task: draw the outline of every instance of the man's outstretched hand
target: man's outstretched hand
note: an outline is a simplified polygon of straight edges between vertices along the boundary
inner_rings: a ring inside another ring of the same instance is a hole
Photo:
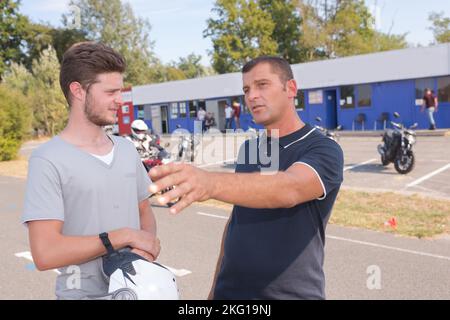
[[[173,200],[180,199],[175,205],[170,208],[170,213],[176,214],[196,201],[204,201],[209,199],[213,196],[215,183],[211,173],[205,171],[188,164],[180,163],[170,163],[170,164],[154,167],[149,171],[149,175],[153,183],[149,188],[151,193],[157,193],[170,187],[174,187],[173,189],[157,197],[158,202],[162,205],[165,205]]]

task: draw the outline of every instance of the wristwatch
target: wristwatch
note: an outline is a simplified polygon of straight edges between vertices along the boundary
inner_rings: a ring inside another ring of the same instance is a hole
[[[108,254],[111,254],[115,252],[115,251],[109,239],[107,231],[99,234],[99,238],[100,238],[107,251]]]

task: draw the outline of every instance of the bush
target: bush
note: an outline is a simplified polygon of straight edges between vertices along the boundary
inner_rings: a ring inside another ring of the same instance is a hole
[[[14,160],[17,156],[17,154],[21,144],[21,142],[17,140],[0,137],[0,161],[5,161]]]
[[[0,86],[0,161],[10,160],[16,158],[18,150],[23,140],[30,130],[32,118],[28,101],[19,90],[14,90],[2,84]]]

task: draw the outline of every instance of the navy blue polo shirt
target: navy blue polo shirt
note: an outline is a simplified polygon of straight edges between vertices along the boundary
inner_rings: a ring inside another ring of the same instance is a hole
[[[273,148],[279,148],[278,166],[277,171],[284,171],[297,162],[303,163],[313,169],[319,177],[325,192],[320,198],[288,208],[270,209],[255,209],[238,206],[234,206],[224,242],[224,255],[215,286],[214,299],[325,299],[325,279],[323,270],[324,256],[325,230],[334,203],[343,179],[343,153],[339,145],[307,124],[299,130],[275,141],[265,138],[258,139],[256,152],[249,140],[240,148],[236,173],[260,172],[265,167],[273,167],[263,154],[274,155]],[[255,152],[262,156],[255,161]],[[283,190],[273,190],[273,192],[283,192]]]

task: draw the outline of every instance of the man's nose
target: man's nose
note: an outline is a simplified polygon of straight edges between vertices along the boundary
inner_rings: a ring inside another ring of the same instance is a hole
[[[116,95],[115,102],[115,103],[119,105],[120,106],[122,106],[124,104],[122,95],[120,92],[117,97]]]

